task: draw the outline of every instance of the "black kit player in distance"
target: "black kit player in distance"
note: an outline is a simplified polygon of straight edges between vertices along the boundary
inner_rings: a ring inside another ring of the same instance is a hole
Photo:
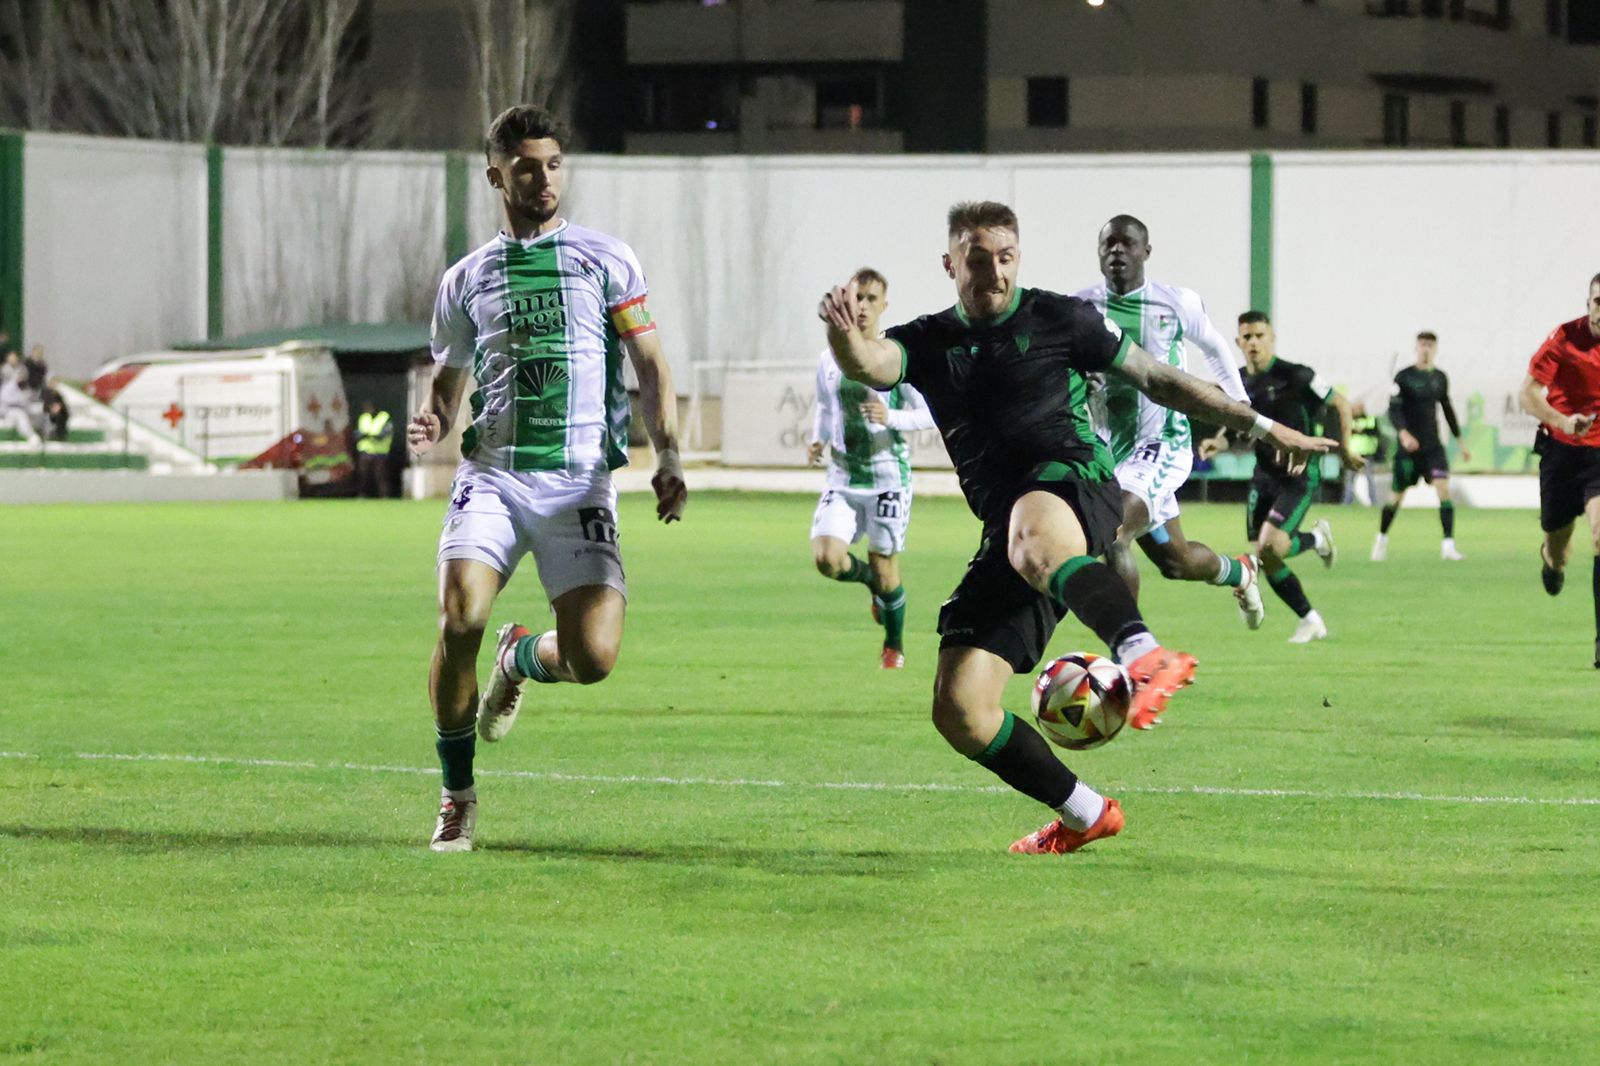
[[[1396,374],[1388,411],[1389,420],[1398,433],[1400,447],[1394,461],[1391,492],[1381,511],[1380,528],[1371,552],[1371,561],[1380,562],[1387,558],[1387,535],[1398,513],[1404,493],[1421,478],[1427,480],[1437,493],[1442,534],[1441,559],[1460,562],[1463,558],[1454,543],[1454,507],[1449,488],[1449,461],[1438,431],[1438,415],[1441,409],[1449,430],[1458,442],[1461,438],[1460,424],[1449,396],[1448,377],[1436,367],[1439,340],[1434,332],[1425,330],[1416,334],[1416,362]],[[1470,462],[1470,453],[1463,446],[1461,460]]]
[[[1055,809],[1059,819],[1010,846],[1017,853],[1064,853],[1120,831],[1125,821],[1118,801],[1100,796],[1064,766],[1039,734],[1000,706],[1007,679],[1035,668],[1057,623],[1071,609],[1126,664],[1136,686],[1128,722],[1147,729],[1164,710],[1167,699],[1193,677],[1194,658],[1162,648],[1146,627],[1126,583],[1099,559],[1114,541],[1123,511],[1110,453],[1091,427],[1088,408],[1088,374],[1113,371],[1157,403],[1264,440],[1298,458],[1333,450],[1334,443],[1277,425],[1203,381],[1153,359],[1087,301],[1017,285],[1021,256],[1018,218],[1002,203],[958,203],[949,211],[943,269],[956,285],[957,304],[869,338],[858,327],[854,281],[828,291],[819,306],[831,350],[845,376],[880,390],[907,380],[924,395],[956,468],[965,497],[984,527],[980,548],[939,617],[941,642],[932,709],[933,723],[952,748],[985,766],[1014,789]]]

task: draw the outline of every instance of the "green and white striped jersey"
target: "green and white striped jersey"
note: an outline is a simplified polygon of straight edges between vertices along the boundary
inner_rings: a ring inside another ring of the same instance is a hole
[[[1192,290],[1151,281],[1129,294],[1112,294],[1103,280],[1098,285],[1076,292],[1076,297],[1093,302],[1103,315],[1121,327],[1142,349],[1182,370],[1187,370],[1184,341],[1200,349],[1211,377],[1232,399],[1248,403],[1239,370],[1228,341],[1209,320],[1200,297]],[[1121,465],[1141,442],[1158,441],[1174,446],[1187,446],[1192,437],[1187,416],[1156,404],[1126,382],[1108,374],[1091,408],[1098,434],[1107,442],[1114,462]]]
[[[883,491],[908,488],[911,481],[909,450],[903,434],[936,427],[926,403],[916,390],[905,383],[879,392],[843,376],[830,350],[824,349],[819,360],[816,381],[816,412],[810,439],[828,443],[832,457],[827,469],[827,487]],[[869,422],[860,409],[871,395],[888,407],[887,426]]]
[[[504,470],[584,472],[625,465],[629,402],[623,379],[621,340],[655,329],[645,308],[646,280],[634,252],[624,241],[565,221],[557,229],[525,241],[501,233],[447,270],[441,283],[433,314],[432,349],[435,364],[472,370],[478,388],[471,398],[471,422],[462,439],[464,457]]]

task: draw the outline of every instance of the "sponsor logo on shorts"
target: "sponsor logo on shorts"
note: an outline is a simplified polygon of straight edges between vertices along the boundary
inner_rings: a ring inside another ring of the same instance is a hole
[[[616,518],[614,512],[607,508],[579,508],[577,513],[584,539],[596,543],[615,545],[618,539]]]

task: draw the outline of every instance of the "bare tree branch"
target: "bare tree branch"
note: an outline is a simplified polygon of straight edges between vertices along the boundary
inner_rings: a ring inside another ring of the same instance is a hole
[[[486,127],[496,114],[511,104],[528,103],[544,106],[564,117],[570,112],[569,46],[572,27],[572,0],[469,0],[463,6],[463,27],[474,67],[472,71],[473,96],[478,104],[480,127]]]

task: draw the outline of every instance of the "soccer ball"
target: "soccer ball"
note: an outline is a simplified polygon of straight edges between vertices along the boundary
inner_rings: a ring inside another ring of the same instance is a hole
[[[1085,652],[1073,652],[1056,659],[1044,668],[1033,685],[1032,706],[1039,729],[1053,743],[1068,749],[1083,750],[1097,747],[1111,740],[1124,726],[1130,706],[1133,685],[1125,670],[1110,659]]]

